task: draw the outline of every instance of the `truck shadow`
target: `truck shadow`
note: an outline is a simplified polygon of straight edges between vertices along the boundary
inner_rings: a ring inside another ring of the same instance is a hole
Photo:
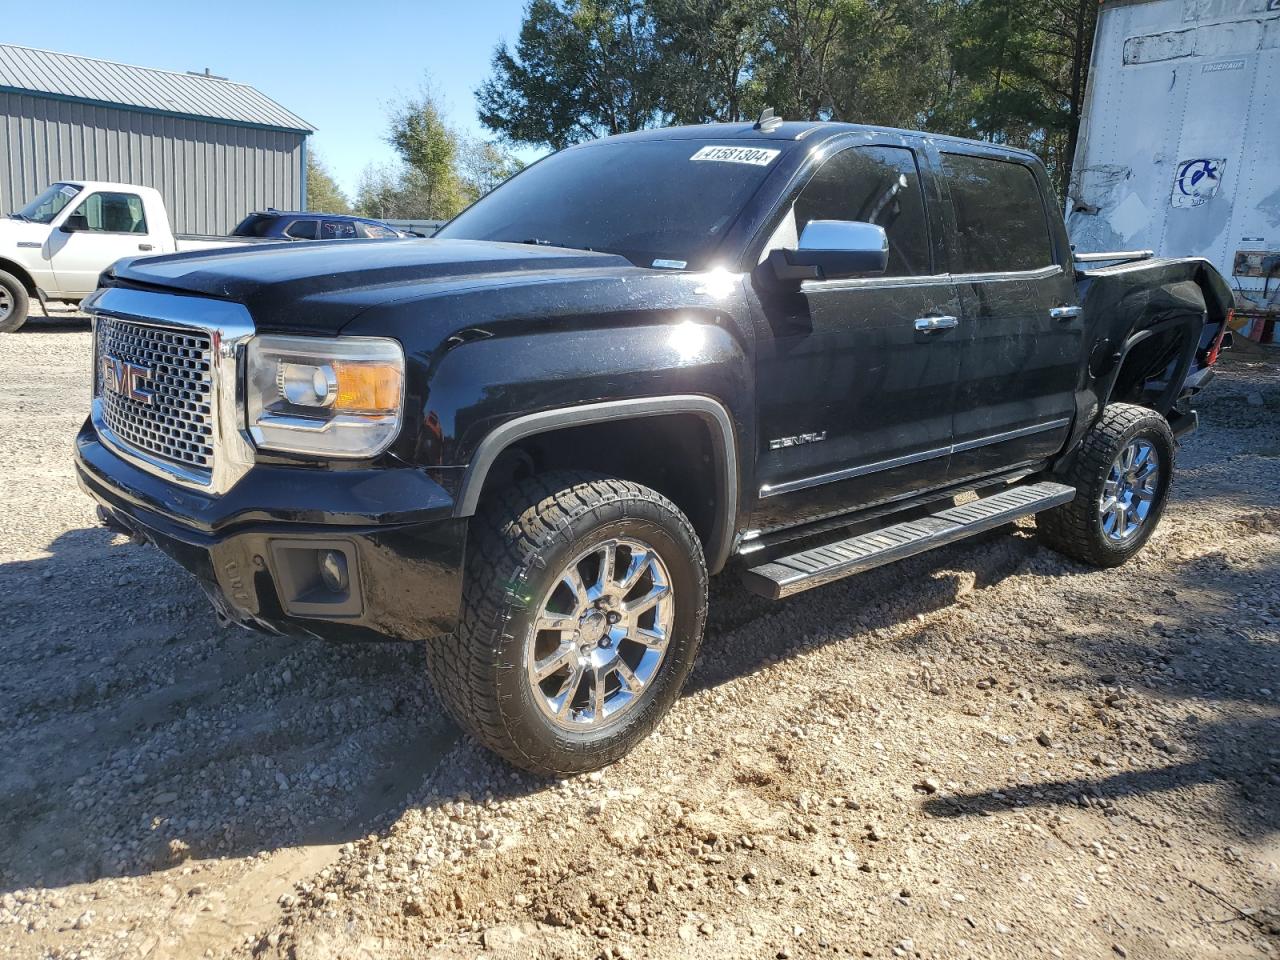
[[[134,545],[104,529],[80,529],[59,536],[45,558],[0,564],[0,725],[7,733],[0,773],[0,891],[37,887],[62,887],[103,877],[145,874],[193,859],[242,856],[287,846],[350,841],[395,818],[460,735],[428,688],[423,650],[412,644],[333,645],[216,626],[207,602],[193,581],[153,549]]]
[[[1113,746],[1077,750],[1069,733],[1055,738],[1052,748],[1084,763],[1093,772],[1063,779],[1022,779],[985,790],[939,793],[924,800],[924,813],[943,818],[982,816],[1019,807],[1068,806],[1093,807],[1110,814],[1124,798],[1151,797],[1185,816],[1192,807],[1211,807],[1205,812],[1240,838],[1267,839],[1280,831],[1280,631],[1257,624],[1236,626],[1227,622],[1223,612],[1254,596],[1263,606],[1267,587],[1280,581],[1280,558],[1273,554],[1254,566],[1217,574],[1215,587],[1205,586],[1205,561],[1183,569],[1169,581],[1166,593],[1199,601],[1181,604],[1163,628],[1134,638],[1135,627],[1115,622],[1107,630],[1061,639],[1055,652],[1081,672],[1058,671],[1056,685],[1061,692],[1086,693],[1088,707],[1078,716],[1078,724]],[[1196,628],[1207,619],[1219,620],[1212,630]],[[1031,744],[1025,750],[1043,752],[1041,745]]]

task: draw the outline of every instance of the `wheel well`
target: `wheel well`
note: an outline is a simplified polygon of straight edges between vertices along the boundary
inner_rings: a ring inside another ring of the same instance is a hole
[[[521,438],[503,450],[487,472],[480,493],[481,504],[497,491],[534,474],[566,469],[591,471],[643,484],[666,496],[686,514],[698,535],[711,562],[716,546],[712,541],[717,534],[718,508],[717,450],[709,424],[698,414],[679,413],[566,427]]]
[[[1161,405],[1179,361],[1185,351],[1187,332],[1172,326],[1152,334],[1133,345],[1126,353],[1117,374],[1108,402],[1130,403],[1163,411]]]
[[[12,275],[22,282],[28,293],[31,297],[38,297],[37,289],[31,276],[20,264],[12,261],[0,258],[0,270],[8,273]]]

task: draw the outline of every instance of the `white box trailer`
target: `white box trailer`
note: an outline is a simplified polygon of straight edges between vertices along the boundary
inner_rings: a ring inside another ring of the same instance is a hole
[[[1237,292],[1237,332],[1266,343],[1275,339],[1276,318],[1280,313],[1280,0],[1103,0],[1067,206],[1067,225],[1078,253],[1148,249],[1161,256],[1203,256],[1214,264]]]

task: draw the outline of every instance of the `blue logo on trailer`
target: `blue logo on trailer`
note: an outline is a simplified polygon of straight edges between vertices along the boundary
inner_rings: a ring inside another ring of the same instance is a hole
[[[1179,207],[1198,206],[1206,202],[1216,194],[1220,185],[1225,159],[1198,158],[1183,161],[1178,165],[1174,186],[1173,205]]]

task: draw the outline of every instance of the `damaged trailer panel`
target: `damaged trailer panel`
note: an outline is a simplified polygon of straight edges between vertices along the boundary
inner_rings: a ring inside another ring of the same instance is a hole
[[[1088,89],[1066,211],[1070,237],[1078,253],[1150,248],[1160,257],[1202,256],[1229,279],[1234,299],[1236,332],[1265,343],[1276,340],[1275,321],[1280,312],[1280,164],[1280,18],[1280,0],[1104,0],[1099,19]]]

